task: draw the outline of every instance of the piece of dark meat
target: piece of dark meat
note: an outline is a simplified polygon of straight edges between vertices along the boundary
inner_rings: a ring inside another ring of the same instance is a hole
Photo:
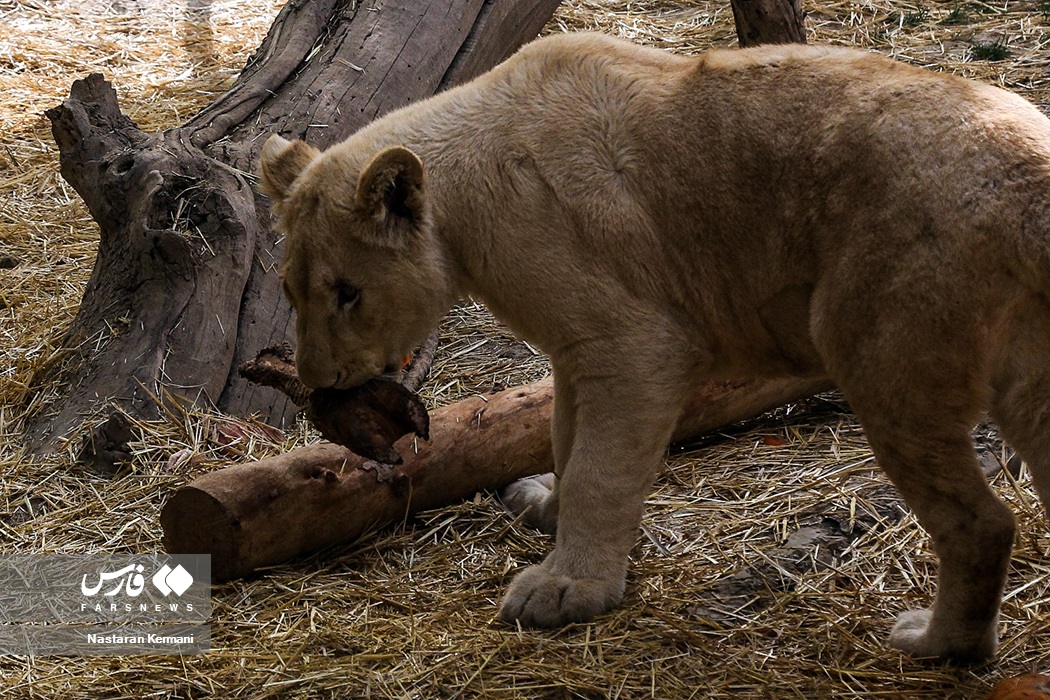
[[[402,464],[402,459],[393,446],[396,441],[408,433],[413,433],[425,439],[429,439],[429,415],[416,394],[397,382],[384,378],[377,378],[350,389],[319,389],[313,391],[306,409],[307,417],[327,440],[343,446],[368,459],[387,464]]]

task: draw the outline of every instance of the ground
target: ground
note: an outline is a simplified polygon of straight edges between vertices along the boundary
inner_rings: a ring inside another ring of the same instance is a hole
[[[516,630],[496,621],[498,599],[514,572],[541,559],[553,542],[514,523],[490,493],[381,531],[363,542],[268,570],[255,578],[214,587],[213,652],[197,658],[123,657],[114,659],[0,658],[0,695],[6,698],[320,698],[337,697],[614,698],[823,697],[981,698],[997,679],[1045,666],[1050,595],[1050,535],[1024,472],[996,469],[1008,456],[988,425],[974,433],[997,490],[1016,507],[1021,523],[1003,613],[1002,642],[995,661],[973,669],[918,664],[883,645],[895,613],[928,602],[934,563],[925,537],[879,472],[847,407],[832,396],[807,401],[672,451],[648,507],[622,607],[592,623],[549,632]],[[252,425],[231,445],[231,418],[199,411],[135,427],[133,472],[113,480],[74,467],[69,454],[31,461],[20,449],[19,419],[35,399],[26,390],[33,370],[49,360],[90,273],[97,231],[79,200],[57,174],[57,153],[41,112],[65,97],[72,79],[101,70],[115,83],[126,111],[148,132],[174,126],[211,100],[232,80],[280,7],[277,0],[158,2],[0,0],[0,370],[0,551],[137,552],[160,549],[159,507],[171,491],[207,470],[278,453],[316,438],[301,424],[278,436]],[[1050,110],[1049,5],[1032,2],[915,3],[850,1],[805,3],[809,41],[861,45],[907,61],[1000,84]],[[444,326],[442,350],[425,393],[431,406],[535,379],[547,373],[546,360],[498,326],[479,306],[457,308]],[[728,2],[648,0],[641,2],[567,2],[547,31],[595,29],[686,53],[735,43]]]

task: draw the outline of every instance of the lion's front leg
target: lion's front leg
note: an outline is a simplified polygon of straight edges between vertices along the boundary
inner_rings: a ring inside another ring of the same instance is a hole
[[[499,612],[503,620],[533,627],[550,627],[588,620],[618,604],[623,595],[628,554],[636,540],[645,499],[679,413],[680,398],[666,395],[669,382],[647,384],[630,377],[573,383],[575,421],[570,445],[565,445],[565,468],[547,502],[553,502],[557,523],[556,548],[541,565],[530,567],[514,578]]]

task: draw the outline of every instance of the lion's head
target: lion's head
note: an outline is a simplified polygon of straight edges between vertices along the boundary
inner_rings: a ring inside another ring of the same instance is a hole
[[[455,299],[436,238],[425,193],[423,164],[409,149],[397,145],[358,159],[351,149],[339,148],[323,153],[299,140],[292,142],[275,135],[265,143],[261,156],[261,180],[263,191],[272,196],[279,229],[287,235],[282,286],[297,314],[297,368],[303,383],[315,388],[348,388],[399,366],[403,357],[434,329]]]

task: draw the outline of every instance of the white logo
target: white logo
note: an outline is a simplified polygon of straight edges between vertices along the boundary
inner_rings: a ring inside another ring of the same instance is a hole
[[[192,584],[194,580],[191,574],[183,567],[179,565],[173,570],[166,564],[155,573],[152,579],[153,585],[162,593],[167,596],[173,592],[180,597]]]
[[[102,594],[111,598],[123,589],[129,597],[136,597],[141,594],[145,586],[145,580],[142,574],[144,567],[140,564],[133,564],[112,572],[100,571],[97,583],[92,586],[88,586],[87,575],[82,576],[81,591],[85,596],[96,596],[107,582],[116,581],[114,586]],[[192,575],[180,564],[174,570],[165,563],[153,576],[151,580],[155,588],[166,597],[173,593],[180,597],[194,583]]]

